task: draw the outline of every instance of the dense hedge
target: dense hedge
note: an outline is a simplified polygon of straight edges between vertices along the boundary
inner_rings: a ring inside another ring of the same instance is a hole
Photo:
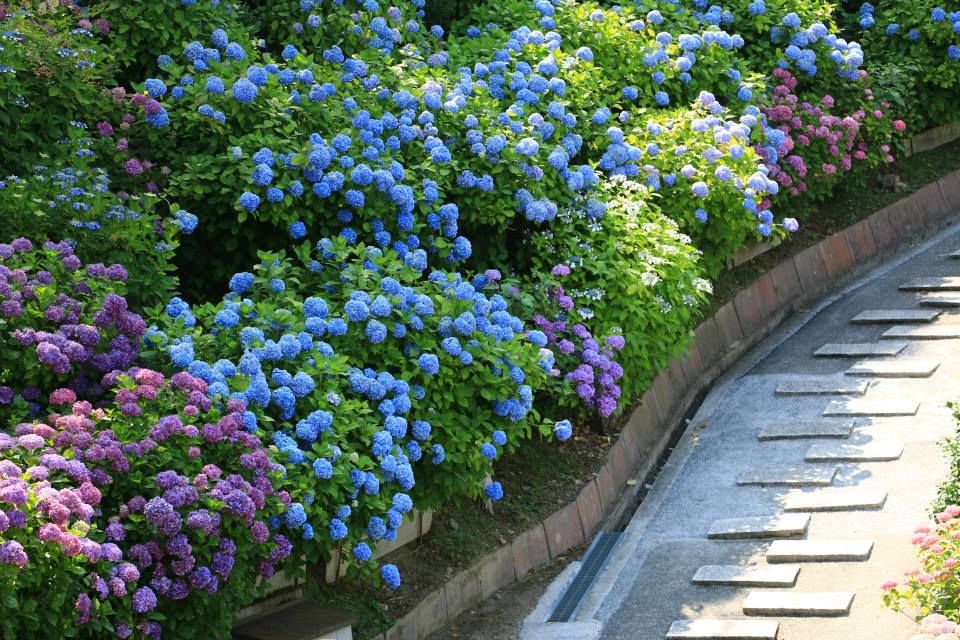
[[[567,439],[586,425],[603,425],[637,397],[670,356],[682,352],[723,266],[735,250],[766,238],[785,239],[841,180],[860,180],[892,160],[906,131],[956,116],[957,104],[936,91],[933,112],[918,108],[922,88],[953,88],[957,15],[887,4],[837,7],[819,0],[731,0],[722,7],[695,0],[625,3],[488,0],[482,3],[380,2],[376,0],[287,0],[52,3],[35,1],[0,9],[0,116],[13,152],[0,155],[0,210],[10,244],[0,244],[0,417],[0,606],[20,612],[0,617],[3,634],[49,637],[190,637],[186,621],[203,620],[205,635],[224,636],[235,611],[258,593],[261,578],[339,553],[351,560],[353,574],[396,589],[401,579],[395,567],[372,559],[377,541],[393,539],[410,511],[465,499],[501,499],[496,462],[531,438]],[[447,29],[424,21],[442,8]],[[41,614],[52,597],[58,604],[56,617]]]

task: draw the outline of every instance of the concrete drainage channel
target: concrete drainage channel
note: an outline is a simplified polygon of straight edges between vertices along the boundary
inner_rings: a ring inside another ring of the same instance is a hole
[[[602,633],[604,621],[617,611],[626,594],[624,588],[614,589],[630,582],[620,579],[622,575],[638,571],[646,560],[645,554],[637,554],[638,542],[663,503],[697,444],[698,437],[728,394],[729,387],[752,369],[769,354],[817,316],[823,310],[851,291],[861,288],[943,240],[957,235],[960,228],[954,224],[937,237],[924,242],[876,269],[868,276],[819,301],[808,313],[799,314],[785,323],[751,350],[718,379],[711,390],[702,394],[693,405],[693,417],[681,421],[656,468],[645,481],[645,485],[653,485],[648,494],[621,507],[612,517],[608,532],[599,534],[580,561],[571,563],[549,587],[532,613],[525,619],[520,634],[521,640],[597,640]]]

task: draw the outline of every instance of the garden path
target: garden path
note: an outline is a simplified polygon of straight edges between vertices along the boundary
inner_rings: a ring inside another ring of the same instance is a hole
[[[907,616],[882,608],[880,584],[916,565],[910,538],[914,528],[928,520],[925,512],[948,468],[939,443],[956,428],[947,402],[960,398],[960,307],[960,281],[935,279],[960,275],[960,262],[948,254],[960,248],[960,233],[954,228],[893,264],[885,265],[785,328],[740,364],[707,398],[579,610],[575,624],[543,625],[531,615],[525,623],[523,637],[635,640],[742,638],[793,640],[900,640],[915,634],[916,626]]]

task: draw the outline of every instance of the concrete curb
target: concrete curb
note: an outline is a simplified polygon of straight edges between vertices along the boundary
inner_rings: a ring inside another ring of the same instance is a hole
[[[606,463],[573,501],[461,573],[427,597],[378,640],[422,640],[494,592],[525,577],[530,570],[556,559],[578,545],[590,542],[595,533],[618,522],[635,501],[644,478],[654,469],[686,414],[701,393],[724,375],[737,361],[792,316],[832,291],[841,289],[859,275],[893,258],[897,250],[919,241],[954,222],[960,213],[960,171],[954,171],[857,223],[788,258],[748,286],[696,328],[686,354],[671,361],[655,379],[609,451]],[[662,480],[677,470],[692,447],[698,425],[691,425],[661,473]],[[670,483],[661,481],[645,501],[654,504],[666,495]],[[591,618],[601,604],[595,601],[582,604],[580,621]],[[623,535],[625,540],[643,530],[643,522],[635,520]],[[542,631],[541,621],[527,618],[524,629]],[[551,625],[554,634],[560,633],[562,625]]]

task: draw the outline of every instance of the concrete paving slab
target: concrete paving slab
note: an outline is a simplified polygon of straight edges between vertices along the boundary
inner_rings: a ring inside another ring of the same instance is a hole
[[[949,308],[960,307],[960,295],[956,294],[944,293],[939,294],[935,293],[927,293],[920,296],[917,301],[919,305],[928,307],[945,308]]]
[[[760,592],[754,591],[749,593],[744,602],[743,610],[746,615],[780,616],[836,616],[848,614],[852,605],[855,593],[849,592],[787,592],[783,591],[769,592],[764,591]]]
[[[839,422],[824,420],[822,421],[802,421],[798,422],[774,424],[763,427],[758,436],[759,440],[766,441],[788,439],[821,438],[847,438],[851,433],[855,423],[851,420]]]
[[[816,539],[814,540],[778,540],[773,542],[767,551],[766,558],[768,563],[828,562],[839,562],[864,561],[869,559],[874,543],[869,540],[841,540]]]
[[[812,378],[786,381],[777,386],[775,393],[780,395],[862,395],[866,392],[868,385],[867,381],[845,379],[841,377],[832,376],[821,378]]]
[[[819,489],[805,492],[797,491],[792,492],[787,495],[784,502],[784,511],[789,512],[820,512],[872,510],[881,509],[885,503],[888,495],[886,491],[875,489],[867,489],[852,487]]]
[[[810,446],[805,455],[805,460],[809,462],[874,462],[891,461],[899,459],[903,452],[903,445],[891,443],[872,443],[860,446],[846,443],[818,443]]]
[[[902,283],[899,287],[900,290],[907,291],[960,291],[960,277],[952,276],[943,276],[939,277],[920,277],[912,278]]]
[[[916,340],[944,340],[960,338],[960,324],[932,324],[930,325],[913,326],[907,325],[899,325],[891,327],[881,335],[881,339]]]
[[[757,620],[731,620],[705,619],[703,620],[681,620],[673,622],[665,637],[668,640],[776,640],[780,623],[775,621]]]
[[[916,323],[925,323],[934,321],[942,312],[936,309],[869,309],[860,312],[850,320],[854,324]]]
[[[760,469],[742,472],[737,478],[737,485],[796,486],[825,486],[831,484],[839,468],[810,465],[809,466]]]
[[[906,399],[881,399],[864,398],[860,399],[831,400],[821,414],[826,417],[835,416],[839,417],[850,416],[876,417],[899,416],[909,416],[916,415],[920,402]]]
[[[728,565],[706,565],[699,568],[691,581],[697,585],[753,587],[794,587],[801,568],[796,565],[758,565],[750,566]]]
[[[928,378],[940,367],[940,362],[932,360],[903,360],[864,361],[849,368],[844,374],[851,376],[883,378]]]
[[[803,514],[777,514],[773,515],[715,520],[706,536],[711,539],[738,539],[761,538],[776,538],[801,536],[805,533],[810,521],[809,515]]]
[[[818,348],[813,354],[817,357],[840,357],[844,358],[861,357],[895,356],[906,348],[907,342],[889,342],[853,343],[827,343]]]

